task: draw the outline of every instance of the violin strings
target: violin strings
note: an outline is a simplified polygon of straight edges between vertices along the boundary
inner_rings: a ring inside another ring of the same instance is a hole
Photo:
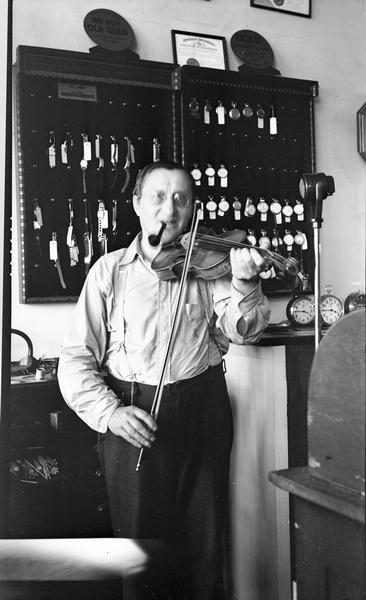
[[[269,257],[275,265],[281,268],[285,267],[287,262],[286,258],[267,249],[261,247],[234,241],[224,240],[214,236],[207,235],[201,234],[197,234],[196,238],[196,242],[200,247],[208,249],[214,249],[218,247],[223,250],[230,251],[231,247],[244,248],[252,248],[257,250],[260,254],[264,255],[264,258]]]

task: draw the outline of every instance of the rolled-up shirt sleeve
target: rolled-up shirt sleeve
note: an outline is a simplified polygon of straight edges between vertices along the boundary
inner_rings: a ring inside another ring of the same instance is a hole
[[[61,392],[65,401],[90,428],[102,433],[106,432],[110,418],[120,402],[116,396],[109,388],[105,382],[101,370],[105,354],[108,337],[106,307],[106,293],[100,283],[100,276],[98,276],[98,267],[94,266],[90,271],[78,300],[69,329],[66,335],[61,348],[58,371],[58,379]]]
[[[216,325],[222,332],[232,343],[239,344],[254,343],[259,340],[264,330],[268,324],[270,315],[270,309],[267,297],[263,294],[260,280],[250,292],[245,294],[237,289],[225,276],[215,281],[214,288],[214,306],[217,317]]]

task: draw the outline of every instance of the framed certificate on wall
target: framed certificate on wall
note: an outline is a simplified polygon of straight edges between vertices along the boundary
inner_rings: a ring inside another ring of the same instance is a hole
[[[311,17],[311,0],[250,0],[250,6],[254,7],[267,9],[294,15],[301,16],[309,18]]]
[[[228,69],[228,62],[226,41],[224,37],[176,30],[171,30],[172,38],[173,58],[175,63],[181,65],[201,66],[201,67],[221,69]]]

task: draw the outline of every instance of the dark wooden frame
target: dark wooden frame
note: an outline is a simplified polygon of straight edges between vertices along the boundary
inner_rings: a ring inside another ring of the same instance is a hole
[[[362,107],[357,111],[357,147],[358,151],[362,158],[366,161],[366,103],[364,103]]]
[[[307,4],[307,14],[301,13],[291,9],[292,8],[282,9],[279,5],[278,7],[273,4],[273,0],[250,0],[250,6],[252,7],[264,9],[303,17],[307,18],[311,18],[312,4],[312,0],[303,0],[304,7]],[[262,5],[260,2],[263,1],[267,2],[271,5]],[[283,0],[283,4],[287,4],[288,0]]]

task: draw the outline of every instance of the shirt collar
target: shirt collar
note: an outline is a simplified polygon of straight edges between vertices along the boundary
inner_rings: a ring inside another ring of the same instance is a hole
[[[140,231],[128,247],[121,260],[121,265],[129,264],[133,262],[138,255],[142,260],[142,256],[140,244],[142,233]]]
[[[149,268],[151,269],[151,264],[146,259],[141,249],[142,230],[140,231],[131,243],[127,248],[120,261],[121,266],[125,265],[130,264],[137,258]]]

